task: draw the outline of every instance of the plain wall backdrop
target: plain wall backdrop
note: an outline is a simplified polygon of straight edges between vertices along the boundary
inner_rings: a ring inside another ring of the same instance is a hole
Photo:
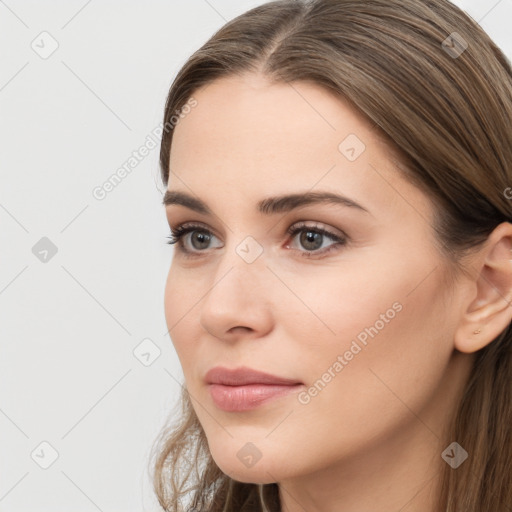
[[[223,24],[248,9],[266,2],[253,0],[126,1],[70,0],[66,1],[0,0],[0,341],[0,512],[46,512],[64,510],[76,512],[159,511],[147,472],[149,449],[178,398],[183,375],[166,328],[163,306],[164,286],[173,248],[165,243],[169,231],[164,214],[158,164],[159,143],[158,130],[169,85],[185,60]],[[512,0],[457,1],[512,58]],[[115,186],[104,185],[123,165],[127,171]]]

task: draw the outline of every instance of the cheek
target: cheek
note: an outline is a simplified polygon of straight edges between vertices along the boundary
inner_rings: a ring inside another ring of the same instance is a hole
[[[185,290],[180,290],[179,281],[175,277],[172,265],[171,265],[166,282],[164,294],[164,308],[165,316],[168,328],[171,328],[177,320],[177,313],[176,308],[179,304],[178,298]]]
[[[320,268],[292,281],[294,292],[302,301],[287,301],[283,307],[276,307],[276,323],[290,328],[289,339],[297,340],[295,350],[304,351],[321,365],[315,365],[316,372],[330,360],[349,351],[346,358],[371,363],[393,360],[404,363],[404,359],[422,361],[428,354],[434,356],[439,349],[434,342],[452,329],[448,322],[452,315],[449,302],[443,299],[446,289],[441,271],[437,269],[432,255],[410,254],[406,260],[395,251],[381,252],[378,260],[369,251],[356,261],[342,262],[338,268]],[[298,319],[294,325],[290,318]]]
[[[327,431],[337,432],[336,437],[346,450],[361,448],[367,441],[387,435],[405,422],[414,421],[413,411],[421,411],[430,403],[438,389],[453,350],[450,338],[450,310],[442,300],[443,280],[439,273],[432,274],[418,286],[422,279],[417,267],[409,269],[405,268],[364,274],[363,278],[356,273],[334,282],[324,283],[323,293],[317,290],[309,295],[309,303],[317,306],[316,312],[335,334],[322,330],[322,335],[309,341],[303,336],[297,347],[308,364],[302,366],[309,387],[299,400],[301,407],[299,416],[310,431],[324,432],[326,439],[333,439]],[[316,321],[310,314],[310,327],[305,332],[312,332]],[[428,274],[430,267],[426,264],[424,275]],[[324,423],[327,416],[330,424]]]
[[[392,325],[400,322],[400,317],[404,318],[404,306],[407,300],[403,291],[406,287],[399,284],[396,279],[388,279],[389,272],[367,270],[378,266],[364,264],[360,266],[360,272],[352,265],[349,270],[328,268],[318,269],[307,278],[302,278],[293,280],[294,292],[300,300],[287,300],[282,307],[276,308],[276,323],[288,329],[286,338],[294,340],[295,344],[292,351],[306,352],[311,364],[304,368],[310,378],[318,378],[319,370],[329,368],[329,363],[335,361],[337,356],[349,351],[346,357],[350,360],[356,359],[355,353],[359,351],[358,359],[362,359],[361,354],[384,338]],[[360,349],[353,343],[358,342]]]
[[[188,376],[188,369],[192,361],[195,344],[194,341],[195,336],[192,327],[192,323],[197,324],[198,309],[201,295],[180,272],[175,272],[171,266],[166,282],[164,298],[164,309],[167,328],[173,344],[181,364],[185,376]]]

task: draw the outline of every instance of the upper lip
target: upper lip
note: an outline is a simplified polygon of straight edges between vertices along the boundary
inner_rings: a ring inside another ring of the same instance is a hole
[[[246,367],[241,367],[234,369],[230,369],[218,366],[209,370],[205,376],[205,381],[209,384],[218,384],[236,386],[252,384],[287,385],[292,385],[301,384],[300,381],[280,377],[256,370]]]

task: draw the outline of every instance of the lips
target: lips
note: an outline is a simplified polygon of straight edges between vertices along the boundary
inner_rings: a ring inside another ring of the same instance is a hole
[[[207,372],[205,378],[211,398],[218,408],[227,412],[242,412],[254,409],[267,402],[289,394],[302,388],[303,384],[297,380],[280,377],[245,367],[232,370],[221,367],[216,367]]]
[[[205,380],[207,384],[220,384],[228,386],[240,386],[254,384],[277,385],[282,386],[302,384],[300,381],[281,377],[273,375],[246,367],[241,367],[233,370],[219,366],[211,369],[205,374]]]

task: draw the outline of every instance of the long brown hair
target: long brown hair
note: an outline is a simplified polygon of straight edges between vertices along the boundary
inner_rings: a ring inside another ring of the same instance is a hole
[[[476,22],[447,0],[278,0],[261,5],[228,22],[188,59],[172,83],[165,106],[164,123],[170,123],[196,90],[223,76],[259,72],[273,82],[311,81],[337,93],[342,100],[351,102],[401,156],[399,170],[430,197],[436,206],[435,233],[447,260],[456,267],[464,253],[480,246],[499,223],[512,221],[511,200],[505,191],[512,186],[512,74],[510,62]],[[510,324],[494,341],[476,353],[474,366],[457,411],[446,435],[446,447],[455,439],[471,456],[455,471],[445,463],[440,482],[439,512],[512,511],[512,329]],[[188,510],[213,512],[280,511],[277,483],[262,485],[238,482],[221,472],[209,452],[205,436],[184,386],[180,406],[153,446],[154,490],[164,510],[176,512],[184,509],[182,500],[187,498]],[[162,180],[167,186],[173,130],[167,130],[162,138],[160,160]]]

